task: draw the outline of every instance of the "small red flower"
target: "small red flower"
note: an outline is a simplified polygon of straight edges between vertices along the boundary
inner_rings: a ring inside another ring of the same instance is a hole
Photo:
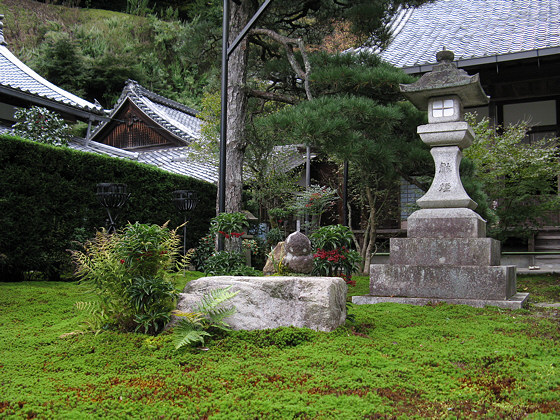
[[[120,259],[120,263],[123,264],[125,263],[125,260],[124,259]]]

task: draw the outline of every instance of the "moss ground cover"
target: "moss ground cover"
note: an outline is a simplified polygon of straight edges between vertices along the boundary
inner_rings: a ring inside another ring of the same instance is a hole
[[[518,418],[528,416],[535,418],[556,418],[560,415],[559,316],[555,309],[510,311],[493,308],[479,309],[462,306],[442,305],[420,307],[391,304],[352,306],[356,321],[329,333],[294,328],[215,335],[206,343],[208,350],[192,348],[175,352],[170,334],[153,337],[132,333],[67,334],[78,330],[84,314],[76,311],[73,306],[83,295],[76,283],[28,282],[24,283],[0,283],[0,418],[157,418],[365,418]],[[359,295],[366,278],[358,278],[358,285],[350,293]],[[521,279],[520,284],[531,291],[531,280]],[[558,278],[549,278],[548,287],[558,284]],[[181,286],[187,280],[176,278],[176,285]],[[200,276],[189,272],[189,279]]]

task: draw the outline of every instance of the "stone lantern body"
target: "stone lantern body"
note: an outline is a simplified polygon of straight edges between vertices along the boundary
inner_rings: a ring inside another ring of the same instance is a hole
[[[470,76],[455,66],[453,52],[443,50],[436,55],[438,64],[415,83],[400,86],[402,94],[417,107],[428,112],[428,124],[419,126],[416,130],[423,142],[430,146],[435,165],[434,179],[427,193],[416,202],[420,208],[408,218],[407,238],[392,238],[390,242],[390,256],[388,264],[372,264],[370,270],[370,295],[353,297],[353,302],[358,304],[385,302],[420,304],[443,301],[481,307],[487,305],[493,305],[509,308],[521,308],[529,294],[516,294],[516,266],[500,266],[500,242],[486,237],[486,223],[474,210],[478,206],[464,190],[460,177],[459,169],[463,150],[473,144],[474,132],[463,119],[463,108],[487,104],[488,98],[481,87],[478,75]]]

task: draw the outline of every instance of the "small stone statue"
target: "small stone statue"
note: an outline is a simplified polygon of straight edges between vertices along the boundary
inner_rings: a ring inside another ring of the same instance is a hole
[[[300,232],[294,232],[288,236],[285,243],[286,251],[286,255],[282,263],[287,266],[290,272],[307,274],[311,272],[313,268],[313,258],[311,242],[307,236]]]

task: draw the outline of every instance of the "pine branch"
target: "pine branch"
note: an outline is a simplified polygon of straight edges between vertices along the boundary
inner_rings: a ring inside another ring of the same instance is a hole
[[[309,78],[311,71],[311,67],[309,59],[305,50],[305,42],[300,38],[292,38],[284,36],[272,30],[260,28],[251,30],[251,35],[262,35],[267,36],[277,42],[282,44],[285,48],[288,60],[292,68],[298,77],[303,80],[308,101],[313,99],[310,89],[309,82]],[[304,64],[305,72],[297,61],[294,53],[293,46],[295,46],[299,48]]]
[[[269,100],[286,103],[294,105],[298,103],[300,99],[293,97],[273,92],[270,92],[253,89],[246,89],[249,96],[262,99]]]

